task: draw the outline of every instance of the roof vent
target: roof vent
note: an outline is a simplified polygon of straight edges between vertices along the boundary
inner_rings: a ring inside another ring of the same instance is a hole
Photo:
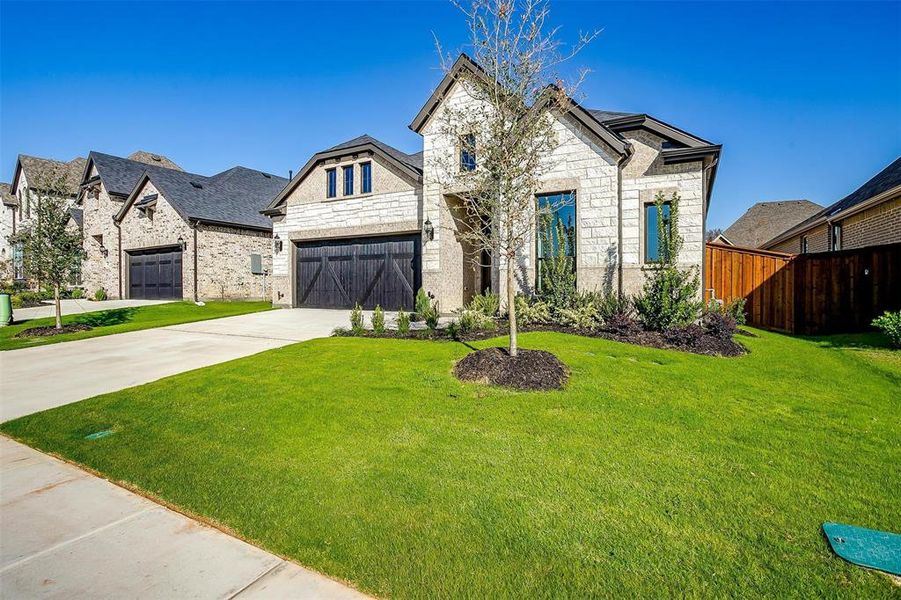
[[[268,179],[271,179],[271,175],[270,175],[267,173],[262,173],[263,176]]]
[[[203,189],[203,186],[199,183],[192,181],[190,183],[194,188],[199,189]]]
[[[154,154],[151,155],[152,160],[159,162],[161,162],[162,159],[161,156]]]

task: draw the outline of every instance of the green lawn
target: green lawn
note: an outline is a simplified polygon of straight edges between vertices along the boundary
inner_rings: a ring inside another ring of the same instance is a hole
[[[0,327],[0,351],[16,349],[88,338],[145,329],[250,313],[271,309],[271,303],[267,301],[239,302],[213,301],[199,307],[192,302],[176,302],[154,305],[106,310],[80,314],[63,316],[63,324],[84,323],[92,326],[90,330],[52,336],[24,337],[15,337],[20,331],[35,327],[53,325],[55,321],[54,317],[28,320],[11,326]]]
[[[450,367],[469,350],[462,343],[336,338],[301,343],[8,422],[0,430],[35,447],[60,454],[227,527],[248,540],[377,595],[396,597],[868,597],[898,597],[898,589],[885,576],[851,566],[831,554],[819,528],[826,519],[897,532],[901,526],[901,361],[884,349],[848,347],[848,339],[806,340],[761,332],[759,338],[738,338],[752,351],[744,357],[727,359],[663,351],[554,333],[522,335],[523,347],[550,349],[569,365],[573,374],[565,392],[521,393],[456,382]],[[108,428],[114,434],[91,442],[84,436]]]

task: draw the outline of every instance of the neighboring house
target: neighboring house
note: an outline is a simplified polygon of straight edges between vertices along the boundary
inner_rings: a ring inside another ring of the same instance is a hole
[[[15,279],[21,280],[25,278],[21,245],[9,242],[6,232],[12,235],[29,225],[35,209],[34,203],[48,193],[47,185],[60,186],[52,192],[61,197],[70,205],[74,203],[78,192],[80,177],[85,165],[85,159],[78,157],[67,162],[19,154],[10,187],[15,199],[8,199],[4,193],[2,220],[3,244],[0,248],[0,252],[10,255]]]
[[[793,253],[807,253],[835,251],[901,242],[901,156],[875,176],[849,195],[815,214],[797,225],[775,236],[763,245],[764,249]]]
[[[121,233],[120,252],[122,289],[128,298],[254,299],[267,298],[271,295],[267,279],[272,269],[272,224],[260,212],[289,180],[270,174],[238,166],[209,177],[168,169],[156,169],[145,172],[121,207],[114,220]]]
[[[747,248],[759,248],[768,241],[821,211],[823,207],[808,200],[785,200],[779,201],[758,202],[751,207],[725,231],[713,241],[730,245]]]
[[[457,139],[446,139],[435,119],[447,104],[472,102],[466,78],[483,76],[479,67],[463,54],[409,126],[423,138],[423,151],[409,155],[365,135],[314,155],[264,212],[272,217],[275,236],[273,264],[273,300],[276,305],[346,307],[359,300],[368,308],[377,303],[388,309],[412,306],[413,295],[420,285],[435,297],[444,312],[455,310],[484,288],[503,293],[502,261],[470,248],[459,239],[459,192],[443,188],[437,165],[446,164],[459,152],[461,165],[478,158],[478,140],[474,158]],[[565,221],[575,224],[577,285],[580,289],[635,293],[643,285],[645,267],[656,259],[657,220],[654,199],[658,192],[681,195],[680,232],[685,241],[679,261],[688,266],[703,267],[705,221],[721,147],[642,113],[620,113],[587,109],[577,105],[555,122],[559,146],[549,161],[538,202],[553,200]],[[529,246],[518,266],[518,288],[528,292],[535,287],[536,261]]]
[[[11,193],[10,183],[0,183],[0,199],[2,203],[0,207],[0,239],[0,281],[5,281],[13,278],[13,245],[10,241],[10,237],[16,233],[16,211],[18,203],[16,197]]]

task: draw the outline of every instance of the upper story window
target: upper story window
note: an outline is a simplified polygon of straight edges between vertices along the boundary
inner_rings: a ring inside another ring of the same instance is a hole
[[[544,291],[545,273],[551,265],[558,268],[568,268],[575,272],[576,264],[575,246],[576,242],[576,208],[574,191],[565,193],[545,194],[537,196],[538,215],[537,230],[537,261],[536,286],[539,292]],[[566,265],[561,264],[547,261],[563,261]]]
[[[337,182],[336,178],[337,176],[335,167],[326,171],[327,181],[326,198],[332,198],[336,197],[337,193]]]
[[[670,210],[671,206],[669,202],[665,202],[662,207],[662,230],[658,214],[657,205],[653,203],[646,204],[644,208],[645,228],[645,234],[644,238],[645,246],[644,257],[646,263],[660,262],[662,258],[660,246],[664,231],[670,234]]]
[[[366,162],[361,164],[361,193],[364,194],[371,193],[372,189],[371,172],[371,162]]]
[[[24,246],[23,242],[16,242],[13,247],[13,265],[14,279],[20,280],[25,279],[24,260]]]
[[[460,137],[460,168],[461,172],[466,172],[475,170],[476,166],[476,141],[475,134],[467,134]]]
[[[831,229],[832,233],[831,238],[831,251],[840,251],[842,248],[842,227],[841,223],[833,223]]]
[[[800,250],[801,254],[808,253],[809,249],[809,244],[808,237],[803,235],[800,239]]]
[[[343,195],[348,196],[353,195],[354,187],[354,169],[353,164],[349,166],[343,166]]]

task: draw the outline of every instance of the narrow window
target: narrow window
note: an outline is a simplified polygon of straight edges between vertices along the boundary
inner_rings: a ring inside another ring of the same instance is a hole
[[[536,286],[539,292],[543,292],[546,281],[545,273],[550,269],[557,273],[576,270],[576,256],[575,252],[576,240],[576,216],[575,195],[572,191],[564,193],[546,194],[537,196],[538,215],[537,226],[537,246],[536,253],[537,259]]]
[[[366,162],[361,164],[361,193],[364,194],[371,193],[372,189],[371,178],[371,162]]]
[[[802,236],[800,242],[800,251],[803,255],[804,254],[808,253],[809,249],[808,238],[807,236]]]
[[[25,279],[24,266],[24,247],[23,242],[16,242],[13,248],[13,262],[14,278],[18,280]]]
[[[354,187],[353,176],[354,178],[354,169],[353,165],[343,167],[343,195],[348,196],[353,195]]]
[[[469,134],[461,136],[460,147],[460,170],[466,172],[475,170],[476,166],[476,145],[475,134]]]
[[[327,187],[326,194],[327,198],[332,198],[336,197],[337,192],[336,191],[337,187],[336,178],[336,169],[333,168],[326,171],[327,177]]]
[[[660,262],[661,258],[661,250],[660,246],[662,237],[658,217],[657,207],[655,203],[645,204],[645,250],[644,254],[646,263]],[[670,222],[669,220],[670,210],[670,202],[665,202],[662,207],[663,217],[663,225],[669,233]]]
[[[831,247],[832,251],[840,251],[842,248],[842,227],[841,223],[832,223],[832,234]]]

